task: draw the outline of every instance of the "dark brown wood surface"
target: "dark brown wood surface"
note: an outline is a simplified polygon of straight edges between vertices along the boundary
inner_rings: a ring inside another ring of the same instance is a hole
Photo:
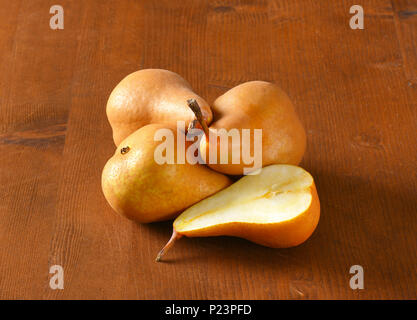
[[[51,30],[49,25],[51,1],[2,0],[0,4],[0,298],[39,299],[113,299],[300,299],[380,299],[417,298],[417,0],[318,1],[314,0],[238,1],[100,1],[58,1],[65,11],[65,30]],[[223,237],[180,240],[165,263],[154,263],[155,255],[170,236],[172,223],[141,225],[114,215],[102,195],[100,181],[102,167],[114,151],[110,127],[105,116],[105,104],[112,89],[126,74],[142,68],[163,68],[177,72],[187,79],[198,93],[210,102],[228,89],[242,82],[259,79],[278,83],[292,98],[308,133],[308,149],[302,164],[315,177],[322,207],[321,221],[314,235],[304,244],[296,248],[281,250],[268,249],[240,239]],[[49,288],[49,266],[62,264],[65,274],[64,291]],[[349,8],[357,2],[364,7],[365,30],[351,30]],[[349,268],[356,263],[364,267],[365,290],[351,290]]]

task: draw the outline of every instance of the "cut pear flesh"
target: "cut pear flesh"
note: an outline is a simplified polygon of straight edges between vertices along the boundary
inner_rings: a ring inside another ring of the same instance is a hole
[[[299,245],[309,238],[317,226],[320,215],[320,203],[312,176],[302,168],[291,165],[271,165],[260,170],[259,174],[246,176],[225,189],[194,205],[185,211],[174,221],[172,237],[158,255],[155,261],[160,261],[163,254],[172,247],[176,240],[184,236],[190,237],[217,236],[225,235],[240,237],[262,245],[274,248],[286,248]]]
[[[272,165],[262,169],[259,174],[245,176],[231,186],[200,202],[183,212],[174,222],[174,227],[177,232],[181,232],[205,228],[216,225],[230,223],[255,223],[260,224],[277,223],[292,219],[309,208],[312,200],[311,187],[313,183],[313,179],[309,173],[299,167],[288,165]]]

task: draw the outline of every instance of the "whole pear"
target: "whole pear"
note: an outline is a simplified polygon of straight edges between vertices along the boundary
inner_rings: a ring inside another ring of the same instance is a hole
[[[155,123],[166,124],[172,126],[179,120],[185,121],[187,127],[195,118],[193,113],[187,106],[186,99],[196,99],[200,105],[205,121],[210,124],[212,118],[212,114],[208,103],[194,92],[188,82],[176,73],[167,70],[159,69],[146,69],[134,72],[125,77],[114,89],[110,95],[107,104],[106,111],[108,119],[113,130],[113,138],[116,146],[129,135],[138,129],[148,124]]]
[[[306,147],[306,134],[293,105],[286,93],[275,84],[263,81],[250,81],[234,87],[215,100],[212,107],[214,118],[200,145],[201,153],[208,166],[221,173],[233,175],[241,175],[245,173],[244,168],[251,169],[251,164],[246,163],[242,157],[245,144],[251,156],[255,156],[255,152],[261,152],[261,163],[256,169],[273,164],[287,164],[298,165],[302,158]],[[219,133],[222,128],[227,131],[238,130],[240,134],[240,145],[234,143],[232,139],[228,138],[227,154],[221,150]],[[256,150],[254,134],[256,129],[262,129],[262,141]],[[250,129],[250,140],[243,140],[243,129]],[[209,153],[214,150],[217,155],[216,161],[210,161]],[[237,149],[240,159],[234,163],[232,156]],[[225,163],[221,163],[221,156],[229,157]]]
[[[102,190],[110,206],[118,213],[130,219],[143,223],[166,220],[176,217],[180,212],[201,200],[219,191],[232,183],[230,179],[224,175],[220,174],[201,164],[189,164],[186,160],[183,165],[176,162],[172,164],[158,164],[155,160],[155,149],[161,146],[161,141],[155,141],[155,135],[159,129],[167,129],[167,125],[155,124],[150,124],[139,129],[130,135],[119,144],[113,156],[109,159],[102,172]],[[173,128],[175,140],[174,151],[175,159],[177,159],[177,149],[176,132]]]

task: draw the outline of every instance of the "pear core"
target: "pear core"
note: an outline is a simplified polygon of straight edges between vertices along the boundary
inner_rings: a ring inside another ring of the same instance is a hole
[[[227,188],[187,209],[174,221],[174,229],[179,232],[185,232],[189,230],[203,229],[215,225],[239,222],[246,223],[264,224],[277,223],[292,219],[303,213],[310,207],[312,200],[311,189],[314,183],[311,175],[300,167],[289,165],[272,165],[262,169],[259,174],[246,176]]]

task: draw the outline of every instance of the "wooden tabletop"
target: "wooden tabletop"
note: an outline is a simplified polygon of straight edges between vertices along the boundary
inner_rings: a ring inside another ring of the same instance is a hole
[[[316,1],[312,0],[240,1],[195,1],[191,0],[119,1],[58,1],[64,10],[64,30],[51,30],[49,25],[51,1],[1,0],[0,9],[0,298],[81,299],[376,299],[417,298],[417,0]],[[277,83],[289,94],[307,131],[308,147],[302,164],[315,178],[322,207],[320,223],[312,237],[299,247],[288,249],[268,249],[241,239],[227,237],[182,239],[170,253],[165,263],[155,263],[153,258],[171,234],[172,222],[143,225],[121,218],[112,211],[103,196],[100,182],[102,168],[115,149],[105,111],[106,102],[113,87],[127,74],[142,68],[163,68],[179,73],[188,80],[196,91],[210,102],[233,86],[249,80],[265,80]],[[364,8],[364,29],[351,30],[349,8],[358,2]],[[49,285],[51,265],[61,265],[64,271],[64,290],[52,290]],[[364,290],[352,290],[349,285],[351,265],[361,265],[364,271]]]

